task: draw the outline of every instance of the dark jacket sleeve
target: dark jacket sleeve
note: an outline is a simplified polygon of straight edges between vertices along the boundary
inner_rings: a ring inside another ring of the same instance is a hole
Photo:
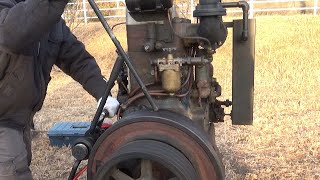
[[[86,50],[84,45],[71,33],[69,28],[63,23],[62,27],[64,39],[60,48],[59,57],[56,63],[56,65],[62,69],[65,73],[69,75],[83,86],[85,90],[98,100],[103,96],[106,87],[106,83],[102,76],[101,71],[97,64],[95,60]]]
[[[41,37],[51,29],[53,25],[59,22],[61,16],[68,1],[69,0],[28,0],[15,4],[15,2],[11,0],[0,0],[0,46],[10,51],[15,53],[19,53],[29,46],[39,41]]]

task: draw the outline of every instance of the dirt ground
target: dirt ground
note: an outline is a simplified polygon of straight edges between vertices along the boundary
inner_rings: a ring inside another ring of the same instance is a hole
[[[216,125],[217,143],[223,155],[223,159],[226,170],[226,179],[320,179],[320,105],[319,101],[320,93],[319,87],[320,83],[320,57],[319,53],[320,41],[320,18],[311,16],[273,16],[257,18],[256,66],[255,87],[254,126],[231,126],[231,120],[227,118],[225,122]],[[54,70],[43,109],[36,116],[35,121],[36,129],[41,132],[36,134],[33,143],[33,161],[31,166],[35,179],[66,179],[71,168],[73,159],[69,148],[56,148],[50,147],[46,132],[55,122],[66,121],[91,121],[97,104],[94,99],[84,91],[80,85],[62,73]],[[105,75],[107,75],[115,55],[113,46],[98,23],[79,28],[76,33],[79,38],[85,42],[87,48],[97,59]],[[231,98],[231,37],[229,37],[225,45],[218,51],[214,61],[215,75],[223,88],[223,94],[221,99]],[[120,27],[115,31],[120,41],[125,45],[125,34],[124,29]]]

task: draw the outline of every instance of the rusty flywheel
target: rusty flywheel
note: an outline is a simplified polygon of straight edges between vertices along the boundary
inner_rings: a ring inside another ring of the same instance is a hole
[[[156,112],[149,112],[145,111],[132,113],[118,121],[101,136],[96,143],[90,156],[88,166],[88,180],[102,180],[106,179],[115,180],[205,180],[224,179],[224,170],[221,162],[209,136],[197,125],[188,118],[174,113],[164,111]]]

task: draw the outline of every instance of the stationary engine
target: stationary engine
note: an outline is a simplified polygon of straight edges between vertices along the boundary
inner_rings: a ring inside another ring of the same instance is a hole
[[[225,115],[224,108],[232,105],[231,117],[234,125],[252,125],[253,103],[254,41],[255,37],[255,27],[254,20],[248,20],[248,6],[247,2],[222,3],[218,0],[201,0],[193,13],[198,23],[194,23],[189,19],[178,17],[172,0],[126,0],[127,9],[126,22],[128,51],[126,55],[116,40],[114,41],[118,49],[119,56],[115,66],[119,91],[117,97],[121,104],[118,114],[118,121],[110,128],[97,136],[93,129],[100,123],[93,125],[89,134],[91,140],[80,141],[75,145],[74,154],[79,160],[89,158],[88,171],[88,179],[113,179],[117,180],[138,179],[201,180],[224,179],[224,170],[215,140],[214,123],[223,122]],[[216,50],[224,44],[228,33],[227,27],[233,28],[233,88],[232,100],[221,101],[217,99],[221,94],[222,89],[214,75],[213,58]],[[243,9],[243,19],[230,22],[223,22],[222,18],[229,7],[238,7]],[[99,17],[107,31],[111,33],[103,19]],[[83,144],[87,147],[86,156],[82,155],[83,149]]]

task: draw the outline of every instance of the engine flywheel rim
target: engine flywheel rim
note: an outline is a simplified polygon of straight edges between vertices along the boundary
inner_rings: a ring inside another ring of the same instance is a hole
[[[88,179],[95,179],[99,167],[109,161],[113,154],[117,152],[124,145],[133,141],[142,140],[153,140],[163,142],[175,148],[183,153],[189,160],[194,167],[199,177],[198,179],[211,180],[218,179],[224,179],[224,169],[220,159],[209,136],[195,123],[183,116],[170,112],[163,111],[159,112],[141,112],[133,113],[117,122],[100,137],[94,147],[89,159],[88,168]]]
[[[194,168],[187,158],[181,152],[174,148],[162,142],[151,140],[138,140],[129,143],[123,146],[113,155],[106,164],[101,166],[98,170],[96,180],[107,180],[111,177],[115,180],[183,180],[195,180],[197,176]],[[136,160],[137,158],[141,158],[140,162],[135,164],[128,169],[121,167],[120,163],[124,163],[131,160]],[[139,171],[136,176],[135,174],[129,171],[134,171],[134,166],[138,167]]]

